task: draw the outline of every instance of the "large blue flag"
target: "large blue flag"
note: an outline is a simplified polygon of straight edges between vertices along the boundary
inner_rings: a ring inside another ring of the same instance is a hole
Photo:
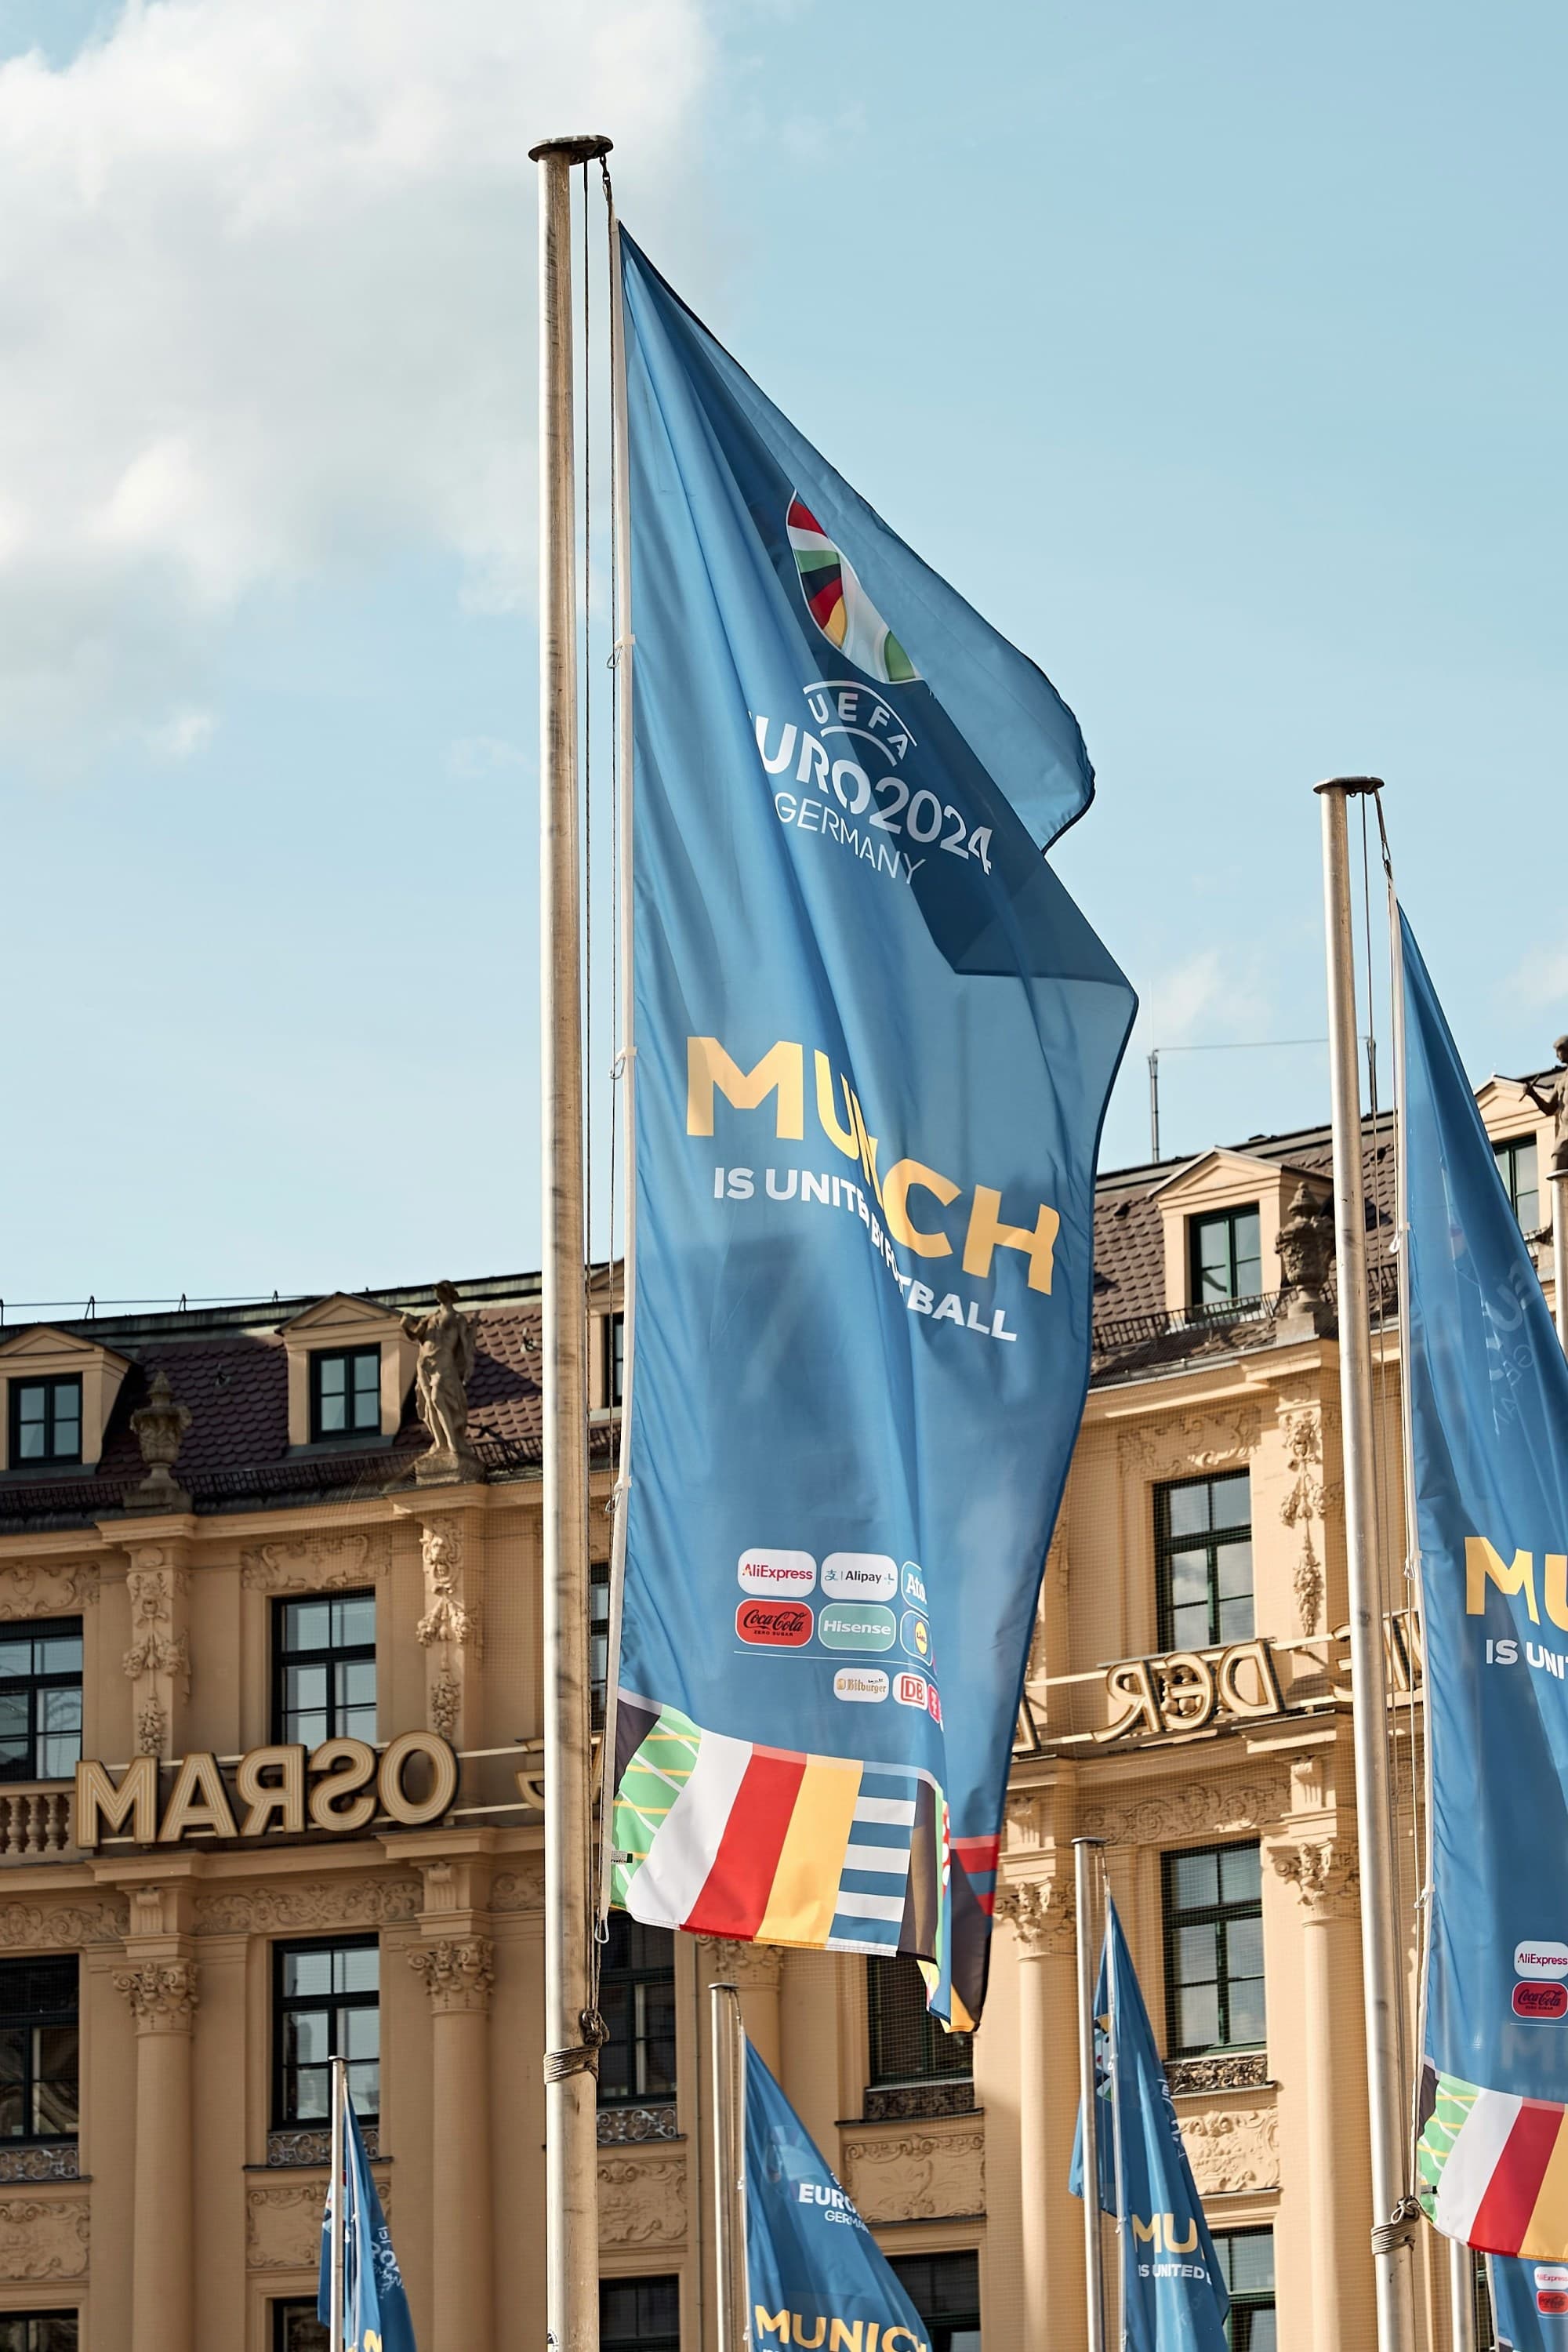
[[[1568,2264],[1493,2256],[1487,2261],[1487,2275],[1493,2313],[1496,2352],[1568,2352]]]
[[[879,2352],[930,2352],[924,2325],[858,2212],[764,2063],[748,2042],[745,2046],[745,2221],[747,2281],[753,2352],[782,2352],[788,2344],[876,2344]]]
[[[1107,1928],[1095,1996],[1098,2189],[1101,2210],[1118,2217],[1122,2283],[1122,2343],[1131,2352],[1228,2352],[1225,2326],[1230,2301],[1204,2214],[1137,1978],[1113,1904],[1108,1906]],[[1084,2195],[1082,2101],[1068,2180],[1072,2194]]]
[[[413,2324],[400,2270],[370,2167],[362,2132],[351,2101],[344,2097],[344,2178],[340,2186],[345,2198],[344,2270],[344,2352],[416,2352]],[[322,2228],[317,2317],[325,2327],[331,2325],[331,2189],[330,2185]]]
[[[1409,927],[1402,927],[1406,1045],[1405,1161],[1409,1233],[1409,1386],[1423,1603],[1430,1810],[1430,1873],[1420,2166],[1424,2201],[1440,2231],[1494,2253],[1568,2257],[1568,1368],[1454,1043]]]
[[[1088,804],[1092,776],[1076,723],[1047,679],[912,554],[768,402],[623,236],[631,473],[637,757],[635,846],[637,1236],[626,1562],[618,1680],[614,1899],[644,1920],[738,1938],[920,1957],[937,2012],[966,2025],[981,2008],[1003,1796],[1038,1580],[1088,1385],[1094,1159],[1101,1115],[1134,1007],[1130,987],[1044,862],[1043,847]]]

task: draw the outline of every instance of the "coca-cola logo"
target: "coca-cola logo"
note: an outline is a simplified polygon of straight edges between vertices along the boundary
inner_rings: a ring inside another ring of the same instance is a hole
[[[1536,2305],[1539,2312],[1546,2315],[1560,2315],[1568,2312],[1568,2293],[1555,2289],[1537,2291]]]
[[[1536,2020],[1555,2020],[1568,2014],[1568,1984],[1537,1981],[1518,1982],[1513,1989],[1512,2006],[1515,2013],[1521,2018]]]
[[[741,1641],[752,1645],[800,1647],[811,1640],[814,1622],[812,1608],[800,1602],[752,1600],[742,1603],[736,1612],[736,1630]]]

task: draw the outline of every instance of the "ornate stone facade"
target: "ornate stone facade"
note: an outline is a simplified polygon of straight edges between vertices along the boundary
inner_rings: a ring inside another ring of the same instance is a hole
[[[1275,1843],[1267,1850],[1273,1868],[1294,1890],[1310,1916],[1314,1917],[1355,1916],[1358,1908],[1360,1882],[1355,1841],[1342,1832],[1293,1843]]]
[[[481,2011],[487,2007],[494,1979],[494,1946],[488,1937],[445,1938],[408,1953],[408,1965],[421,1977],[436,2011]]]
[[[198,1936],[271,1934],[278,1931],[324,1932],[338,1929],[352,1931],[415,1918],[421,1905],[420,1881],[411,1875],[360,1877],[339,1873],[317,1880],[230,1892],[216,1892],[199,1896],[195,1906],[195,1930]]]
[[[91,2214],[84,2197],[0,2199],[0,2279],[29,2283],[79,2279],[88,2272]]]
[[[1077,1911],[1071,1876],[1060,1872],[1043,1879],[1011,1879],[1000,1883],[996,1888],[994,1917],[1013,1927],[1025,1957],[1071,1957],[1075,1949]]]
[[[604,2105],[597,2110],[597,2139],[600,2146],[632,2145],[679,2138],[678,2108],[672,2104]]]
[[[1180,2116],[1182,2133],[1200,2195],[1205,2197],[1275,2190],[1279,2185],[1279,2115],[1273,2104],[1243,2108],[1222,2107]]]
[[[640,2158],[601,2155],[598,2163],[601,2245],[615,2248],[675,2247],[684,2241],[688,2229],[686,2162],[684,2157]]]
[[[136,1752],[162,1757],[172,1755],[175,1701],[189,1695],[191,1677],[190,1641],[182,1622],[189,1587],[189,1575],[170,1547],[151,1544],[133,1547],[127,1583],[132,1639],[122,1658],[123,1672],[132,1684]]]
[[[264,1543],[241,1552],[241,1582],[245,1590],[266,1594],[344,1590],[383,1580],[391,1565],[390,1538],[385,1529],[313,1535]]]
[[[985,2211],[985,2133],[979,2125],[921,2132],[862,2134],[844,2133],[845,2184],[864,2218],[873,2223],[978,2216]]]
[[[190,2032],[197,2003],[198,1968],[196,1962],[186,1960],[161,1961],[147,1960],[132,1969],[114,1972],[113,1984],[128,2001],[139,2033]]]

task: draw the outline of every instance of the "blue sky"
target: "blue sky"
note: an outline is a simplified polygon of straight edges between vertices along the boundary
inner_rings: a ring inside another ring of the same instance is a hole
[[[1316,779],[1342,770],[1382,772],[1403,891],[1473,1074],[1538,1066],[1568,1018],[1568,927],[1561,882],[1564,325],[1554,244],[1567,194],[1557,115],[1568,49],[1561,10],[1325,4],[1308,16],[1223,0],[937,7],[608,0],[531,32],[505,0],[156,1],[140,10],[0,0],[0,805],[11,1003],[0,1287],[7,1302],[353,1286],[531,1265],[537,1256],[536,995],[531,137],[590,120],[611,131],[626,217],[715,331],[886,517],[1050,673],[1083,721],[1100,793],[1058,863],[1143,994],[1145,1015],[1107,1129],[1110,1161],[1146,1150],[1145,1049],[1321,1033]],[[1173,1053],[1163,1076],[1168,1150],[1317,1119],[1326,1108],[1323,1053]]]

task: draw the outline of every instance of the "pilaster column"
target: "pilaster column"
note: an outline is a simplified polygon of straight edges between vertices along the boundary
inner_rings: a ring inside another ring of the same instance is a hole
[[[197,1969],[195,1960],[181,1956],[142,1958],[114,1975],[113,1983],[130,2003],[137,2041],[131,2352],[195,2352],[192,2074]]]
[[[184,1703],[190,1693],[191,1662],[186,1618],[190,1575],[185,1562],[189,1546],[181,1535],[170,1532],[163,1540],[139,1539],[125,1546],[130,1564],[126,1579],[132,1641],[122,1658],[123,1673],[132,1685],[132,1724],[133,1752],[170,1759],[183,1752]]]
[[[782,2042],[780,2006],[783,1953],[778,1948],[703,1935],[698,1938],[703,1982],[733,1981],[738,1988],[745,2032],[776,2079],[780,2075]]]
[[[489,2005],[493,1978],[493,1944],[487,1935],[465,1935],[439,1940],[409,1953],[409,1964],[425,1982],[433,2012],[433,2153],[434,2352],[473,2352],[493,2341],[493,2261],[489,2138]]]
[[[1332,1826],[1320,1835],[1268,1849],[1276,1873],[1294,1888],[1302,1906],[1308,2171],[1311,2210],[1310,2260],[1313,2352],[1340,2352],[1343,2336],[1342,2300],[1351,2251],[1338,2228],[1338,2190],[1344,2168],[1335,2151],[1348,2137],[1342,2085],[1354,2072],[1342,2045],[1338,2069],[1334,2060],[1335,1922],[1355,1920],[1359,1885],[1354,1839]]]
[[[1060,2332],[1060,2314],[1081,2303],[1082,2235],[1076,2205],[1066,2194],[1071,2122],[1064,2137],[1059,2108],[1075,2106],[1076,2069],[1062,2062],[1074,2036],[1076,1912],[1069,1865],[1042,1878],[1005,1881],[997,1886],[994,1916],[1013,1927],[1019,1950],[1019,2075],[1021,2239],[1024,2294],[1024,2352],[1045,2352]]]

